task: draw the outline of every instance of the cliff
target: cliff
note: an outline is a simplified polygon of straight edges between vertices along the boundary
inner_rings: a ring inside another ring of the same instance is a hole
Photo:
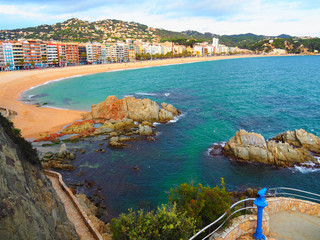
[[[49,181],[45,176],[36,153],[36,150],[32,149],[31,144],[27,142],[19,136],[19,131],[13,128],[12,124],[0,115],[0,212],[0,239],[12,240],[23,239],[79,239],[73,225],[68,219],[64,207]]]

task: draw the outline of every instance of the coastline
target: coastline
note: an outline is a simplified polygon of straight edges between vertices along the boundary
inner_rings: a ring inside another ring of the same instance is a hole
[[[38,138],[41,133],[52,133],[60,131],[66,125],[78,120],[82,119],[81,115],[84,111],[67,110],[54,108],[38,107],[24,103],[19,100],[21,93],[29,89],[54,81],[60,81],[68,78],[98,73],[113,71],[118,71],[130,69],[135,69],[149,67],[188,63],[229,59],[256,57],[267,57],[270,55],[238,55],[234,56],[222,56],[202,57],[180,58],[147,61],[124,63],[119,63],[95,65],[75,66],[60,68],[51,68],[40,70],[30,70],[6,72],[0,72],[0,107],[5,107],[18,113],[12,120],[17,128],[21,129],[22,136],[28,139]]]

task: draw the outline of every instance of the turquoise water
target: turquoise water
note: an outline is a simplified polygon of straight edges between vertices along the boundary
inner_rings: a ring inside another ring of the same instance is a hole
[[[150,208],[167,201],[167,191],[172,187],[185,182],[193,181],[215,186],[223,176],[230,191],[245,186],[271,187],[278,186],[294,187],[319,192],[320,172],[297,169],[278,169],[261,165],[241,164],[222,157],[210,157],[207,152],[209,147],[215,142],[226,141],[232,137],[238,129],[257,132],[268,138],[282,132],[301,128],[320,136],[320,56],[297,56],[295,57],[276,57],[235,59],[158,67],[103,73],[67,79],[63,81],[50,83],[26,92],[24,96],[36,95],[30,99],[37,102],[47,102],[51,106],[70,109],[89,110],[91,105],[102,101],[109,95],[115,95],[120,98],[130,95],[140,98],[148,97],[160,103],[164,101],[172,104],[184,113],[176,123],[165,124],[157,127],[158,134],[155,142],[140,141],[133,143],[128,149],[114,150],[107,149],[106,153],[96,153],[95,151],[103,141],[96,138],[92,144],[87,140],[76,145],[87,149],[86,154],[80,155],[74,163],[78,168],[72,172],[63,172],[64,178],[70,182],[80,182],[86,179],[95,180],[97,187],[102,187],[99,191],[104,197],[109,213],[115,215],[130,208]],[[95,190],[83,187],[79,190],[93,194]],[[136,164],[141,170],[136,172],[132,169]]]

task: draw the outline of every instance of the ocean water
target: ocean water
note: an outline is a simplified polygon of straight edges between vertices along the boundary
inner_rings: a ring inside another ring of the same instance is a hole
[[[155,142],[141,141],[131,143],[129,148],[117,150],[107,149],[105,140],[95,138],[66,146],[86,148],[86,154],[78,154],[78,158],[73,162],[78,168],[72,172],[61,172],[67,183],[83,183],[85,179],[96,181],[94,187],[79,187],[78,191],[93,195],[97,190],[103,197],[109,213],[114,216],[131,208],[152,208],[159,204],[167,202],[169,189],[182,183],[192,181],[214,186],[220,182],[220,177],[224,178],[228,189],[233,190],[244,187],[276,187],[283,186],[299,188],[319,193],[320,171],[312,171],[300,168],[280,169],[268,166],[238,163],[223,157],[213,157],[208,155],[208,150],[213,143],[227,141],[240,129],[261,133],[266,139],[284,131],[302,128],[320,137],[320,56],[296,56],[290,57],[244,58],[157,67],[111,72],[71,78],[62,81],[54,82],[32,89],[24,93],[23,97],[34,102],[47,102],[49,106],[70,109],[89,110],[91,105],[103,101],[108,95],[115,95],[119,98],[130,95],[139,98],[149,98],[159,103],[164,102],[172,104],[183,113],[177,122],[157,126],[158,135]],[[106,153],[96,153],[96,149],[101,148],[98,143],[105,143],[102,147],[106,149]],[[139,171],[132,170],[135,165],[139,166]]]

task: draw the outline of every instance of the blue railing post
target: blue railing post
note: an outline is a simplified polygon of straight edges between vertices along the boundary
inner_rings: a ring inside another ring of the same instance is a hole
[[[257,225],[255,234],[252,236],[256,239],[260,239],[259,240],[263,239],[265,240],[267,238],[263,235],[262,230],[262,224],[263,214],[263,210],[267,205],[268,207],[268,203],[265,199],[265,195],[267,191],[267,188],[264,188],[257,192],[258,196],[254,201],[253,203],[257,206],[258,210],[257,219]]]

